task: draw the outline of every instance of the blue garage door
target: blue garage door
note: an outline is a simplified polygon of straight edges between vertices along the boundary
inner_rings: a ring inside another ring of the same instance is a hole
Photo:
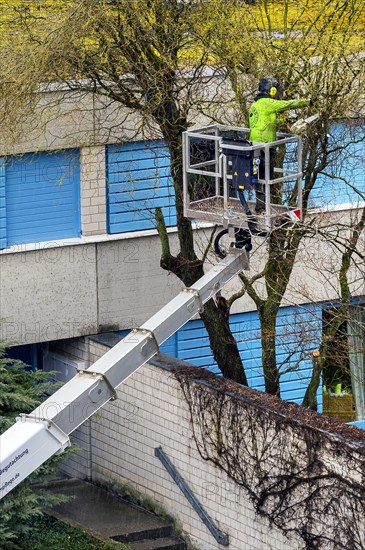
[[[139,141],[118,145],[110,145],[107,149],[108,221],[108,233],[114,233],[136,231],[155,228],[154,214],[156,207],[161,207],[165,218],[166,226],[176,226],[175,201],[174,190],[172,185],[170,173],[170,159],[169,152],[163,141]]]
[[[2,218],[3,234],[2,247],[28,243],[42,242],[52,240],[76,237],[81,235],[80,212],[80,180],[79,151],[74,149],[52,153],[42,152],[3,159],[3,165],[0,177],[2,184],[4,209]]]

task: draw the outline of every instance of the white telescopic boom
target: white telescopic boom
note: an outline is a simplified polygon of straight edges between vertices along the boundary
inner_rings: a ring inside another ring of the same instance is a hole
[[[242,270],[248,269],[248,253],[244,250],[237,250],[229,255],[195,283],[194,287],[186,288],[138,329],[134,330],[86,370],[79,371],[76,376],[44,402],[29,415],[21,415],[16,423],[0,437],[0,499],[54,454],[62,452],[70,444],[69,435],[107,402],[115,397],[115,389],[159,351],[159,346],[201,310],[204,304],[211,298],[229,281]]]

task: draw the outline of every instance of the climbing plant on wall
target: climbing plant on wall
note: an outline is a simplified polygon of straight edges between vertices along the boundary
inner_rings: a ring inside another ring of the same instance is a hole
[[[256,513],[267,518],[272,525],[280,529],[285,535],[302,540],[306,549],[329,548],[357,550],[365,548],[365,534],[363,522],[365,515],[365,433],[362,439],[362,445],[354,441],[354,428],[336,423],[298,406],[239,386],[193,367],[174,371],[189,408],[193,435],[200,456],[226,473],[229,479],[247,492],[254,506]],[[336,428],[342,435],[334,435],[325,430],[328,422],[328,430]],[[357,438],[363,435],[356,429]]]

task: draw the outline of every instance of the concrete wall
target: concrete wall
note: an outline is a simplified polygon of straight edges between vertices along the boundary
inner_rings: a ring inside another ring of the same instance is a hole
[[[68,246],[39,248],[31,251],[0,254],[0,339],[19,344],[41,342],[97,333],[101,331],[138,326],[175,296],[181,286],[178,280],[161,269],[159,263],[161,252],[159,238],[155,235],[150,237],[134,238]]]
[[[78,467],[76,454],[73,459],[73,475],[85,477],[85,466],[91,474],[92,480],[115,488],[128,486],[151,499],[176,518],[183,531],[197,548],[203,550],[217,550],[223,548],[214,538],[155,455],[155,448],[161,447],[220,530],[230,536],[229,548],[237,550],[304,550],[306,544],[298,538],[286,538],[281,530],[269,524],[267,519],[257,514],[247,492],[217,467],[201,458],[193,436],[190,414],[180,386],[171,370],[178,364],[165,356],[153,364],[147,364],[129,378],[118,390],[118,399],[104,406],[91,420],[89,463],[85,464],[85,454],[81,454]],[[315,440],[321,438],[321,449],[315,449],[318,463],[325,469],[325,479],[333,481],[324,484],[335,488],[339,475],[343,477],[345,486],[349,482],[358,487],[365,438],[362,434],[362,443],[354,444],[328,432],[339,430],[343,425],[309,412],[299,408],[277,409],[279,402],[272,397],[241,388],[238,399],[247,397],[249,401],[242,414],[240,434],[249,433],[245,417],[253,419],[262,406],[266,407],[265,419],[274,419],[268,433],[274,443],[262,452],[262,470],[277,467],[265,461],[275,458],[279,461],[287,458],[290,465],[310,464],[312,459],[308,453]],[[101,343],[90,339],[89,360],[93,363],[109,349]],[[317,523],[315,530],[322,532],[328,529],[331,536],[333,516],[324,515],[323,525]],[[353,508],[344,503],[345,522],[341,527],[345,530],[347,520],[351,526],[352,514],[359,502],[354,500]],[[332,542],[322,548],[333,550],[338,547]],[[362,519],[355,527],[363,533]],[[84,345],[80,341],[72,344],[73,348]],[[316,422],[320,419],[325,423],[316,428]],[[76,436],[80,442],[84,434],[79,432]],[[225,432],[226,441],[230,441],[230,434]],[[199,378],[200,374],[196,372],[190,376]],[[359,497],[354,490],[351,499]],[[309,425],[305,425],[303,419],[308,418]],[[354,543],[353,548],[363,548]],[[324,425],[328,434],[323,435]],[[200,430],[195,425],[196,435]],[[233,393],[229,399],[236,399]],[[246,453],[243,445],[241,452]]]
[[[97,326],[97,269],[96,262],[90,260],[95,254],[95,245],[91,244],[83,246],[61,247],[54,248],[50,247],[27,252],[18,252],[0,255],[1,287],[0,291],[1,331],[0,336],[2,340],[20,344],[53,340],[86,334],[95,333]]]
[[[174,275],[170,275],[159,267],[161,250],[158,236],[151,231],[143,236],[123,234],[118,238],[96,235],[90,237],[91,242],[72,245],[72,241],[63,243],[43,243],[35,246],[33,250],[27,250],[27,245],[14,246],[10,253],[0,253],[0,338],[17,344],[40,342],[92,334],[103,331],[132,328],[140,325],[178,293],[182,285]],[[340,256],[325,241],[308,240],[302,246],[283,304],[288,305],[330,300],[335,300],[338,295],[337,268]],[[263,267],[266,256],[265,245],[261,238],[255,238],[250,273],[254,274]],[[358,269],[349,273],[353,296],[365,296],[364,266],[359,262]],[[255,310],[254,303],[246,294],[233,305],[232,313]],[[203,229],[196,232],[197,250],[203,250],[212,229]],[[241,288],[237,279],[223,291],[226,295]],[[178,242],[176,234],[171,234],[172,252],[177,250]],[[211,255],[205,269],[209,269],[217,260]],[[89,220],[94,214],[84,214]],[[350,213],[343,212],[343,218]],[[261,285],[263,295],[266,289]]]
[[[41,95],[37,104],[26,113],[22,119],[18,116],[16,127],[3,128],[0,138],[0,155],[16,154],[20,153],[97,145],[137,139],[143,136],[147,139],[157,137],[157,133],[145,128],[139,116],[121,107],[107,98],[97,97],[85,92],[71,91],[56,85],[53,91],[47,91]]]
[[[363,209],[340,209],[336,210],[309,215],[306,222],[313,230],[312,236],[303,239],[300,245],[292,274],[289,281],[282,305],[303,304],[334,300],[338,297],[339,290],[338,275],[341,259],[341,255],[338,244],[342,241],[344,234],[339,234],[336,242],[334,238],[336,231],[341,228],[345,231],[359,220]],[[365,265],[361,258],[354,254],[354,264],[356,261],[356,269],[353,263],[349,270],[348,275],[352,297],[365,295]],[[266,240],[261,237],[254,237],[250,261],[250,275],[253,276],[264,268],[268,253]],[[232,312],[249,311],[255,309],[252,300],[246,295],[235,303]],[[264,298],[266,294],[264,280],[260,278],[254,285]],[[361,255],[365,250],[365,235],[363,231],[356,248]],[[317,235],[315,229],[318,225]],[[334,245],[329,241],[334,240]]]

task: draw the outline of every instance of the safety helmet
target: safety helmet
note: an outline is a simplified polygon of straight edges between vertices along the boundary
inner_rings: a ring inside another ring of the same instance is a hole
[[[266,93],[273,97],[274,97],[281,92],[281,86],[277,78],[272,76],[267,76],[263,78],[262,78],[260,82],[259,83],[259,92]]]

